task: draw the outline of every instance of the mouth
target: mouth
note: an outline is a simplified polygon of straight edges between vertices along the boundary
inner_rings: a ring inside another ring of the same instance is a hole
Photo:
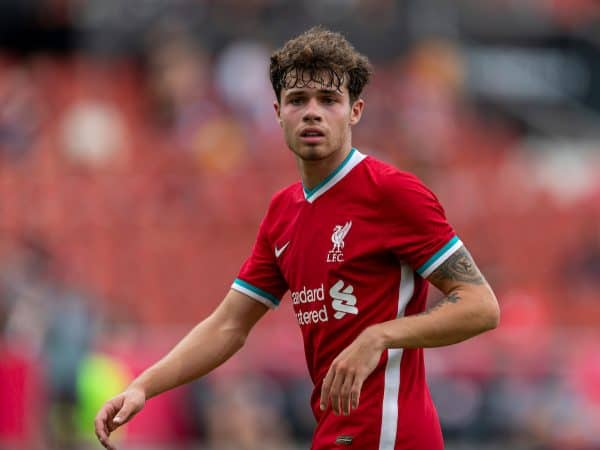
[[[322,141],[325,137],[324,132],[317,128],[307,128],[302,130],[300,134],[300,138],[303,142],[310,143],[318,143]]]

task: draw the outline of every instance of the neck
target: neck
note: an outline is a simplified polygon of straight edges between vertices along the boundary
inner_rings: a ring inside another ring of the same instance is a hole
[[[344,146],[327,157],[323,159],[315,160],[307,160],[297,157],[297,162],[303,185],[305,188],[310,190],[316,187],[332,173],[336,170],[349,154],[352,148],[351,144],[347,142]]]

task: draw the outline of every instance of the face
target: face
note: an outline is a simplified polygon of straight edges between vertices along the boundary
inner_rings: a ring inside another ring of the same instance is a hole
[[[358,100],[351,104],[346,82],[338,89],[328,85],[312,81],[305,86],[281,90],[281,103],[275,102],[274,106],[278,120],[283,130],[285,139],[288,146],[298,157],[305,161],[313,161],[322,160],[343,153],[344,149],[351,149],[351,127],[359,122],[364,105],[363,100]]]

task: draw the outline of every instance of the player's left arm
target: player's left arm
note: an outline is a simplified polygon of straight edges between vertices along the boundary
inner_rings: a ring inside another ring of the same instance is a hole
[[[428,277],[429,281],[446,295],[438,304],[420,314],[405,317],[373,326],[384,348],[408,348],[437,347],[457,343],[497,327],[500,319],[500,310],[495,294],[481,273],[468,250],[463,245]]]
[[[500,315],[498,303],[491,288],[481,273],[467,249],[463,245],[433,272],[427,279],[445,294],[445,298],[435,306],[420,314],[408,316],[374,325],[368,328],[334,360],[324,380],[321,395],[321,409],[325,409],[330,403],[335,413],[347,414],[358,406],[361,388],[364,381],[375,368],[384,350],[390,348],[414,348],[443,346],[456,343],[497,327]]]

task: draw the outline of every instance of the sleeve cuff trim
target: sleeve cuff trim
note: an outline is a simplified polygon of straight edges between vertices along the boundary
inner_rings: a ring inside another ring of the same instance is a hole
[[[262,303],[271,308],[274,308],[278,306],[281,301],[271,294],[256,287],[238,278],[236,278],[232,284],[231,288],[249,296],[250,297]]]
[[[424,264],[419,268],[418,267],[417,272],[421,277],[426,278],[442,264],[450,256],[463,245],[462,241],[457,237],[459,236],[454,236]]]

